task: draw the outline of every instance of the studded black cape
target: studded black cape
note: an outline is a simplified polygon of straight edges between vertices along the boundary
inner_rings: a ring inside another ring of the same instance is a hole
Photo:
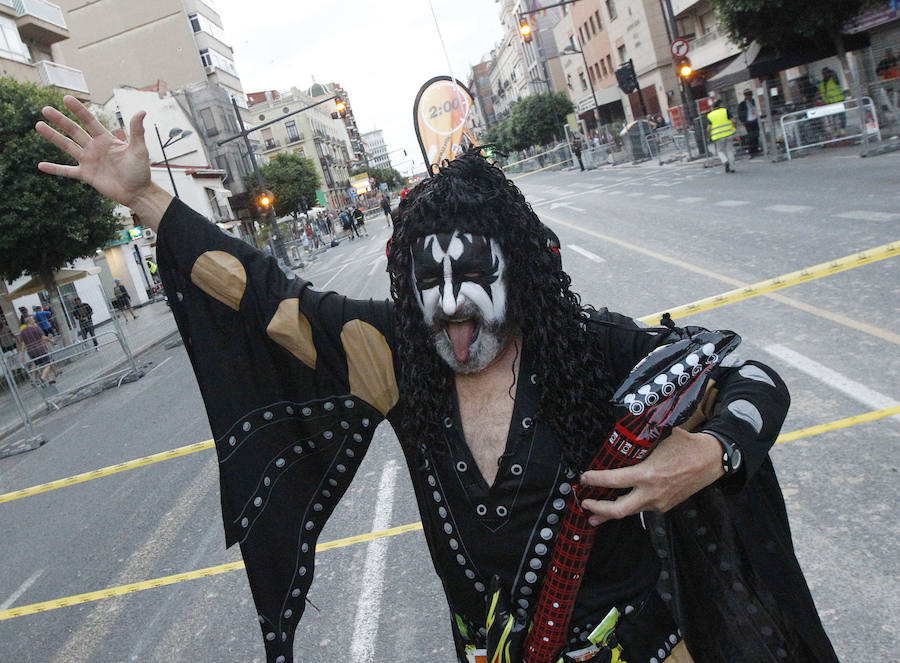
[[[389,302],[358,301],[314,290],[307,281],[286,276],[272,259],[225,233],[175,199],[160,224],[158,251],[160,273],[204,399],[218,454],[222,510],[227,545],[240,544],[270,663],[293,662],[293,639],[313,577],[315,544],[322,528],[351,481],[380,421],[387,417],[402,437],[395,406],[399,397],[392,351],[394,334],[393,309]],[[745,470],[704,490],[668,514],[649,518],[649,532],[661,569],[658,593],[668,604],[696,663],[801,661],[810,663],[836,661],[793,552],[786,512],[768,452],[787,409],[787,393],[777,376],[755,364],[756,379],[741,378],[737,368],[724,369],[704,408],[703,429],[740,441],[746,457]],[[405,448],[433,558],[443,581],[452,613],[467,617],[452,624],[460,655],[467,620],[485,609],[455,592],[441,557],[448,554],[434,533],[447,530],[440,505],[431,502],[427,463]],[[664,337],[631,332],[609,336],[608,345],[618,351],[619,372],[626,372]],[[725,415],[723,410],[736,401],[756,403],[762,410],[763,428],[755,430],[750,417]],[[480,583],[459,556],[459,572],[475,579],[466,590],[478,593]],[[624,325],[634,325],[626,318],[602,312],[596,317]],[[558,471],[550,488],[560,490],[567,478]],[[772,393],[760,399],[762,382]],[[479,641],[477,633],[467,633],[465,641]]]

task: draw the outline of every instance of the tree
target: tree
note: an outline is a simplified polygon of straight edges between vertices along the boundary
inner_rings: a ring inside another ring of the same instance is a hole
[[[848,73],[848,67],[842,32],[845,25],[864,10],[880,3],[871,0],[712,0],[720,24],[736,44],[746,47],[754,39],[762,46],[768,46],[780,53],[788,53],[802,46],[835,46],[844,71]]]
[[[386,183],[389,188],[396,188],[405,182],[405,177],[393,168],[380,168],[370,167],[368,170],[364,167],[355,169],[351,171],[351,175],[357,175],[366,172],[370,178],[374,178],[376,187],[382,183]]]
[[[260,168],[263,178],[265,188],[273,192],[276,217],[291,214],[296,218],[298,211],[304,212],[317,205],[316,191],[322,184],[312,160],[295,153],[279,153],[271,161]],[[255,197],[259,193],[255,179],[248,177],[248,187]]]
[[[562,127],[568,114],[574,111],[574,107],[570,99],[563,92],[547,92],[522,99],[512,107],[509,122],[513,149],[522,149],[529,146],[546,144],[556,140],[563,135]]]
[[[112,212],[116,205],[86,184],[75,180],[41,174],[36,167],[39,161],[75,164],[73,160],[36,133],[33,126],[42,118],[40,109],[48,104],[64,110],[61,95],[51,89],[0,77],[0,200],[0,277],[10,282],[25,274],[39,277],[50,294],[51,307],[59,314],[62,310],[53,273],[78,258],[89,257],[100,247],[115,238],[122,226]],[[65,339],[69,341],[67,325],[59,324]]]

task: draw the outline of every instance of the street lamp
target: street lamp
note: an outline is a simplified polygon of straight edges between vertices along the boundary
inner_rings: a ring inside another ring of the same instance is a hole
[[[178,141],[192,135],[192,131],[188,130],[186,131],[179,128],[172,128],[169,133],[169,136],[165,144],[161,139],[158,126],[154,124],[155,131],[161,148],[164,161],[173,189],[174,194],[176,198],[180,198],[177,189],[174,179],[166,153],[165,148]]]
[[[594,104],[594,116],[599,128],[599,106],[596,95],[595,90],[586,59],[583,50],[576,49],[571,43],[566,48],[561,51],[560,55],[572,55],[581,54],[586,76],[588,80]]]

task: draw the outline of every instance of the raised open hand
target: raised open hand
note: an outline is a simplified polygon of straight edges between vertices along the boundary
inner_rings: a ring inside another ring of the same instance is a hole
[[[44,122],[38,122],[35,128],[40,135],[74,158],[79,164],[74,166],[40,161],[37,168],[46,173],[81,180],[92,186],[101,194],[133,209],[154,226],[171,199],[170,195],[151,183],[149,156],[144,140],[143,111],[136,114],[130,121],[130,142],[122,141],[113,135],[76,98],[66,95],[64,105],[84,124],[84,128],[52,106],[43,107],[42,113],[47,121],[55,125],[56,129]]]

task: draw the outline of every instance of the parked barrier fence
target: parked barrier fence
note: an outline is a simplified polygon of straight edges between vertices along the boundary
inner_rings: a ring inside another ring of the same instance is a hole
[[[800,150],[839,142],[861,140],[864,136],[881,141],[878,119],[872,99],[864,96],[862,103],[865,116],[865,125],[860,121],[859,100],[853,99],[826,105],[816,106],[782,115],[780,119],[780,130],[784,149],[789,160],[792,158],[791,153]]]

